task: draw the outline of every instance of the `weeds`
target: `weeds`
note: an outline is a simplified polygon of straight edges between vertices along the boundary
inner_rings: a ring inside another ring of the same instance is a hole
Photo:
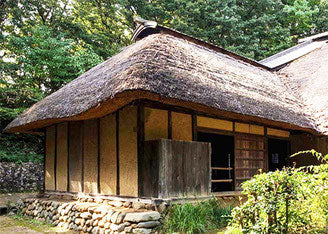
[[[225,208],[215,199],[212,199],[207,201],[201,202],[195,204],[189,203],[174,205],[171,207],[164,219],[163,230],[166,233],[180,232],[185,233],[202,233],[207,231],[219,229],[226,226],[230,219],[231,214],[232,206]]]

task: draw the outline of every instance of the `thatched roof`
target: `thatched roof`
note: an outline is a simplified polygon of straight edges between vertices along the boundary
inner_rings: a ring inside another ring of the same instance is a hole
[[[141,98],[185,106],[190,103],[190,108],[199,108],[206,113],[206,108],[213,113],[224,113],[237,119],[242,118],[260,122],[265,120],[270,122],[272,126],[279,124],[286,128],[316,130],[316,125],[305,109],[305,104],[288,89],[276,74],[267,69],[262,65],[234,54],[184,35],[179,36],[161,31],[155,34],[148,35],[126,48],[118,54],[88,71],[65,86],[36,104],[18,117],[6,127],[6,131],[28,131],[46,126],[59,121],[83,119],[98,117],[109,113],[134,100]]]
[[[327,135],[328,135],[328,55],[328,47],[327,40],[322,42],[320,47],[310,53],[307,54],[290,63],[279,71],[279,75],[286,85],[296,96],[300,100],[306,105],[306,111],[311,114],[315,120],[319,131]]]

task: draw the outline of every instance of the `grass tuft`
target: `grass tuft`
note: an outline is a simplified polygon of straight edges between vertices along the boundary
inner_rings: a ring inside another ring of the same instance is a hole
[[[189,203],[174,205],[170,208],[167,214],[164,219],[163,228],[164,233],[170,233],[179,232],[188,234],[191,233],[202,233],[207,232],[212,230],[216,230],[226,226],[230,220],[231,214],[232,206],[224,207],[215,199],[210,200],[201,202],[195,204]]]

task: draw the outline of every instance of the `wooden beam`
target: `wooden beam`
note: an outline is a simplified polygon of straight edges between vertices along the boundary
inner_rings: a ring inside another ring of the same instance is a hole
[[[144,180],[142,176],[142,165],[144,156],[144,152],[145,132],[145,121],[144,112],[145,112],[143,104],[141,102],[137,103],[137,148],[138,176],[138,197],[143,196],[143,188],[142,184]]]
[[[100,159],[100,118],[98,118],[97,121],[97,133],[98,137],[97,148],[97,192],[99,193],[101,192],[100,177],[100,166],[101,168]]]
[[[227,168],[221,167],[211,167],[212,170],[229,170],[227,171],[232,170],[234,169],[230,167]]]
[[[54,186],[56,191],[57,189],[57,128],[58,124],[56,124],[55,127],[55,148],[54,163],[54,184],[55,182]]]
[[[69,138],[70,140],[69,134],[70,122],[67,122],[67,192],[71,191],[70,190],[70,176],[69,169],[70,165],[69,161],[70,155],[69,156],[70,148],[70,142]]]
[[[214,183],[232,183],[233,181],[233,179],[222,179],[220,180],[211,180],[213,184]]]
[[[172,113],[169,109],[168,114],[168,139],[172,139]]]
[[[120,177],[119,160],[119,110],[117,110],[115,116],[116,114],[116,181],[116,194],[119,195],[120,195]]]

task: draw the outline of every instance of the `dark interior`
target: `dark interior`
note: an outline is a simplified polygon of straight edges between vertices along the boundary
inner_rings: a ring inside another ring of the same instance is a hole
[[[234,168],[234,137],[232,136],[221,135],[217,134],[209,133],[198,132],[197,141],[206,142],[210,142],[212,150],[211,159],[211,167],[228,168]],[[212,182],[211,188],[212,192],[228,191],[232,191],[234,188],[233,180],[234,176],[233,174],[234,170],[228,170],[222,169],[224,170],[212,169],[212,180],[231,180],[231,182]]]
[[[269,169],[270,171],[274,171],[278,169],[282,169],[284,166],[288,166],[289,165],[290,147],[290,142],[286,140],[277,139],[273,139],[269,138],[268,141],[268,149]]]

